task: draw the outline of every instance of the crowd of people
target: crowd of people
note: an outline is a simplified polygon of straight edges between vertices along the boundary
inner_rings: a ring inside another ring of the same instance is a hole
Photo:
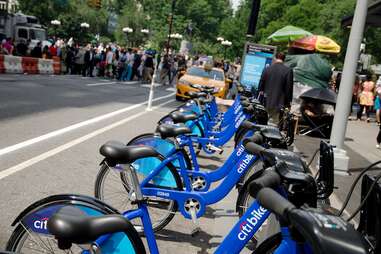
[[[366,117],[366,120],[369,124],[370,120],[370,114],[373,109],[376,113],[376,122],[380,129],[377,138],[377,148],[381,149],[381,75],[375,83],[372,75],[367,75],[366,79],[362,81],[358,76],[354,85],[352,97],[352,107],[357,104],[357,109],[356,120],[362,120],[362,117],[365,113]]]

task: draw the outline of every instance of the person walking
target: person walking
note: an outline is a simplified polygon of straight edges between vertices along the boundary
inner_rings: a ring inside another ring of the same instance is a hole
[[[139,70],[139,68],[141,64],[141,56],[135,49],[134,54],[134,58],[132,66],[132,74],[130,80],[133,81],[136,75],[138,81],[140,79]]]
[[[357,116],[357,120],[361,120],[363,112],[365,111],[367,119],[367,122],[370,122],[370,110],[371,108],[374,104],[374,94],[375,84],[372,80],[372,76],[368,74],[365,83],[364,81],[361,87],[361,91],[359,95],[360,106],[360,110],[358,112]]]
[[[108,77],[112,78],[113,63],[114,59],[114,53],[112,51],[111,47],[107,47],[106,52],[106,71],[105,75]]]
[[[283,107],[290,107],[293,95],[293,70],[285,65],[284,66],[285,54],[278,52],[275,59],[273,64],[265,69],[261,77],[258,90],[260,94],[264,96],[265,106],[269,115],[269,121],[277,125],[280,119],[280,112]]]
[[[168,55],[164,55],[162,62],[162,66],[160,74],[160,83],[166,86],[165,79],[168,75],[168,82],[172,81],[171,80],[171,73],[170,71],[171,67],[170,60]]]
[[[42,43],[39,41],[36,46],[32,49],[31,53],[31,57],[38,58],[42,58]]]
[[[95,60],[94,52],[91,45],[89,43],[86,47],[86,51],[84,57],[84,67],[82,72],[82,76],[86,77],[87,76],[93,77],[93,73]]]
[[[144,62],[143,77],[143,79],[144,81],[150,83],[152,82],[152,77],[154,70],[154,65],[153,56],[147,53],[146,58]]]
[[[376,121],[378,126],[380,126],[381,124],[381,85],[379,86],[377,86],[375,90],[376,90],[375,100],[374,107],[374,108],[376,112]]]

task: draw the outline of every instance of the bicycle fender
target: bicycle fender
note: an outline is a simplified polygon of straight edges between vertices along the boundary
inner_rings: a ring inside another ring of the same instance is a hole
[[[236,212],[238,212],[242,197],[243,197],[243,193],[247,190],[248,185],[254,180],[262,175],[263,171],[264,170],[260,170],[256,172],[254,172],[254,174],[250,176],[250,177],[242,186],[239,190],[239,191],[236,203]],[[249,172],[248,170],[247,173]]]
[[[27,219],[32,215],[39,212],[43,213],[44,208],[47,212],[49,209],[54,212],[53,206],[57,206],[57,211],[60,207],[67,205],[82,205],[93,209],[99,211],[101,211],[107,214],[120,214],[120,212],[116,209],[99,200],[88,196],[72,194],[63,194],[59,195],[55,195],[47,197],[37,201],[29,206],[20,213],[16,218],[11,225],[14,226],[18,223]]]

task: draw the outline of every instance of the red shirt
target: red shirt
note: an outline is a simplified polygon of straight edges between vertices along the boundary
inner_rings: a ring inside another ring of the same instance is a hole
[[[49,48],[51,56],[57,56],[57,48],[54,46],[50,46],[50,48]]]

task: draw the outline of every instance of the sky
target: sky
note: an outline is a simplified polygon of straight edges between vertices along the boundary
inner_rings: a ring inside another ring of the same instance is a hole
[[[234,10],[236,10],[241,0],[231,0],[232,4]]]

